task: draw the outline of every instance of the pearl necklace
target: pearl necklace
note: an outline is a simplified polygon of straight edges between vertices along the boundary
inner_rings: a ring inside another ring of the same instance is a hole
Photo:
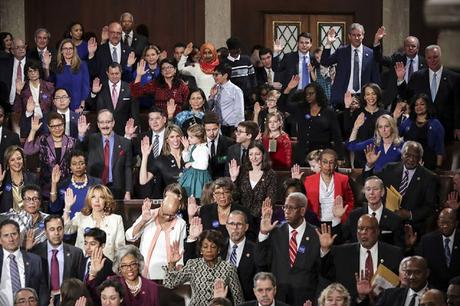
[[[75,182],[73,175],[71,178],[71,182],[73,186],[77,189],[82,189],[86,187],[88,182],[88,178],[86,174],[85,177],[85,181],[84,179],[83,184],[77,184],[77,182]]]
[[[133,286],[134,285],[130,285],[126,280],[126,284],[128,288],[133,295],[136,295],[140,290],[142,286],[142,280],[139,276],[138,278],[138,284]]]

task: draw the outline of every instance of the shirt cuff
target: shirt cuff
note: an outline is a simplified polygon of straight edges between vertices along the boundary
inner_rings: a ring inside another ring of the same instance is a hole
[[[404,80],[400,80],[402,81],[397,81],[397,86],[399,86],[406,81]]]
[[[258,240],[260,242],[262,242],[266,240],[269,236],[269,234],[264,234],[260,232],[259,231]]]
[[[334,217],[332,221],[332,227],[334,227],[341,223],[341,219],[336,217]]]
[[[321,248],[320,249],[320,258],[322,258],[327,255],[330,251],[329,249],[327,252],[323,252]]]
[[[25,115],[28,119],[30,117],[35,113],[33,112],[29,112],[27,111],[26,110]]]

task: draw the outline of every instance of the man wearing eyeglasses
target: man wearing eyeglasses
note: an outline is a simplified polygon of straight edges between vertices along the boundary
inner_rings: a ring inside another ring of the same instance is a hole
[[[16,293],[14,297],[14,305],[16,306],[23,305],[27,305],[34,306],[38,305],[39,299],[37,293],[34,288],[26,287],[22,288],[18,291]]]
[[[24,287],[31,287],[40,295],[40,306],[48,305],[48,300],[49,296],[47,290],[42,268],[42,262],[39,256],[20,249],[20,235],[18,223],[12,220],[6,220],[0,223],[0,242],[2,246],[0,249],[0,260],[3,264],[0,264],[0,305],[12,305],[15,294],[21,296],[20,289]],[[38,298],[37,293],[33,297],[37,303]],[[18,298],[15,298],[15,305],[17,304]],[[27,297],[28,300],[32,297]]]

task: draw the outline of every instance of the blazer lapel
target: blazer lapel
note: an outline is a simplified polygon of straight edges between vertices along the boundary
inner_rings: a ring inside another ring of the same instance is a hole
[[[118,159],[119,156],[122,149],[121,145],[117,136],[116,134],[114,137],[114,143],[112,157],[111,163],[112,167],[113,170],[115,165],[115,164]]]
[[[116,108],[117,111],[120,107],[120,106],[123,102],[123,98],[125,97],[125,93],[126,91],[124,87],[124,85],[122,82],[120,86],[120,91],[118,97]]]
[[[348,59],[344,61],[345,66],[344,68],[346,72],[347,70],[347,80],[349,79],[352,72],[351,69],[351,54],[352,48],[351,44],[346,48],[345,49],[345,58]]]
[[[365,72],[365,69],[370,66],[368,64],[370,60],[370,50],[366,47],[363,45],[362,63],[361,68],[361,78],[362,80]]]
[[[64,252],[64,262],[63,279],[69,278],[72,273],[71,274],[72,264],[72,258],[70,250],[68,246],[69,245],[64,244],[63,246]]]
[[[30,275],[31,271],[29,270],[31,269],[30,264],[29,258],[26,252],[22,250],[21,251],[23,258],[24,263],[25,277],[25,285],[27,285],[29,281],[31,276]]]
[[[460,259],[460,234],[457,228],[456,234],[455,232],[453,247],[451,251],[451,260],[450,267],[455,267]]]

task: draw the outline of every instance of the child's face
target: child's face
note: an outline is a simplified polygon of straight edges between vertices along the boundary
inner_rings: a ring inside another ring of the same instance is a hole
[[[200,143],[199,138],[189,132],[188,133],[188,139],[189,143],[193,145],[196,144]]]
[[[277,104],[277,98],[273,96],[269,96],[266,100],[266,104],[269,109],[273,109],[276,108]]]
[[[281,124],[278,118],[275,116],[276,117],[272,117],[269,119],[268,126],[270,131],[273,132],[280,130],[281,126]]]
[[[310,167],[313,172],[318,173],[320,172],[320,165],[318,161],[316,160],[310,160],[312,161],[308,161]]]

